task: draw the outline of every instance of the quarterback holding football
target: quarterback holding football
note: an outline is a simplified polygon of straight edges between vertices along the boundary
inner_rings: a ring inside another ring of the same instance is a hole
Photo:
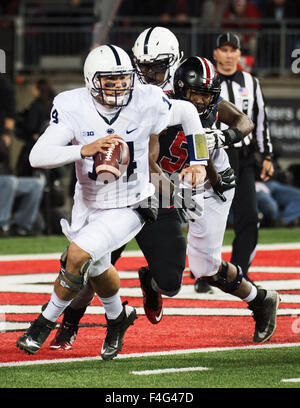
[[[138,205],[155,193],[155,187],[149,180],[149,137],[157,137],[170,124],[181,123],[187,135],[204,134],[196,109],[191,103],[183,101],[170,101],[159,87],[152,85],[143,85],[134,80],[134,70],[128,54],[121,48],[111,45],[103,45],[92,50],[86,58],[84,66],[85,87],[60,93],[54,100],[50,125],[34,146],[30,155],[30,162],[33,167],[44,168],[54,168],[75,162],[77,182],[75,189],[71,223],[66,220],[61,220],[62,231],[71,243],[61,256],[61,269],[55,282],[50,301],[42,312],[17,342],[17,347],[30,354],[36,353],[45,341],[56,324],[56,320],[88,280],[93,287],[103,305],[107,322],[107,334],[102,346],[101,357],[106,360],[114,358],[122,348],[124,334],[137,317],[135,309],[127,304],[122,304],[119,294],[120,282],[117,272],[110,262],[112,252],[133,238],[141,229],[145,223],[155,219],[155,210]],[[195,155],[191,172],[193,183],[195,173],[201,176],[197,178],[201,183],[205,178],[208,153],[204,136],[203,139],[202,158]],[[114,178],[108,180],[100,179],[105,171]]]

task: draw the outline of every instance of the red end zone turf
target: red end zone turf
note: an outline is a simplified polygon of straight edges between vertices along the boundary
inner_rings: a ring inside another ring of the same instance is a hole
[[[254,321],[250,315],[216,316],[217,315],[197,316],[189,315],[188,309],[201,310],[217,309],[221,312],[226,309],[247,310],[246,303],[239,301],[221,300],[212,295],[208,295],[204,298],[196,295],[192,289],[193,297],[164,299],[164,309],[174,308],[175,315],[169,315],[165,314],[160,324],[155,326],[150,324],[144,315],[140,315],[135,323],[126,334],[122,353],[137,353],[199,348],[240,346],[255,345],[252,341],[254,329]],[[253,266],[274,266],[299,267],[299,271],[289,272],[253,272],[250,276],[258,282],[279,285],[288,281],[290,290],[278,290],[282,296],[291,293],[292,297],[281,302],[280,311],[287,311],[287,315],[279,315],[277,321],[277,329],[271,340],[273,344],[292,343],[299,342],[300,324],[299,309],[300,299],[300,263],[299,250],[257,251]],[[99,356],[101,344],[105,336],[105,328],[100,326],[105,320],[103,315],[95,314],[86,314],[82,320],[77,339],[71,351],[50,351],[48,347],[54,331],[50,336],[39,352],[33,356],[28,356],[16,348],[15,344],[17,339],[23,331],[9,331],[0,333],[0,362],[25,361],[64,358]],[[26,312],[14,312],[14,307],[32,305],[40,306],[49,299],[50,295],[46,293],[31,293],[3,292],[0,287],[0,315],[5,318],[6,322],[29,322],[36,317],[38,313]],[[0,279],[5,279],[5,276],[46,273],[57,273],[59,269],[59,260],[54,260],[0,261]],[[117,269],[121,271],[137,271],[139,267],[145,265],[144,257],[124,257],[117,262]],[[123,296],[123,300],[127,299],[133,306],[142,308],[142,299],[138,279],[122,279],[122,289],[137,287],[140,293],[133,297]],[[183,286],[190,285],[191,289],[194,282],[186,272],[183,282]],[[187,308],[187,315],[176,315],[176,310],[181,314],[181,308]],[[9,304],[13,309],[4,314],[3,309]],[[91,306],[100,306],[100,302],[96,298]],[[226,253],[223,258],[229,259],[230,254]]]

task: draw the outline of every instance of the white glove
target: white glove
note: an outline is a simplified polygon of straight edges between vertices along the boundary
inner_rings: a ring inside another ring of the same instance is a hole
[[[229,146],[229,147],[243,139],[243,135],[238,129],[234,128],[230,128],[223,131],[222,131],[218,129],[213,129],[205,128],[204,130],[206,135],[207,145],[209,151],[212,151],[213,149],[217,149],[221,148],[225,146]]]
[[[225,136],[221,130],[217,129],[212,129],[206,128],[204,129],[205,133],[207,142],[207,146],[209,151],[223,147],[225,144]]]

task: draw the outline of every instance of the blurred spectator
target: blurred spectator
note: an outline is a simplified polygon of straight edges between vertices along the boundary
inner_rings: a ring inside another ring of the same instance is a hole
[[[32,148],[36,141],[45,130],[48,125],[55,92],[48,80],[43,78],[38,80],[32,89],[34,99],[30,106],[21,113],[17,126],[17,136],[25,142],[18,159],[16,167],[17,175],[22,176],[32,177],[39,176],[46,180],[46,185],[41,206],[41,213],[36,224],[36,228],[40,231],[46,230],[47,233],[60,233],[61,229],[59,223],[59,221],[64,215],[59,208],[65,205],[65,195],[63,187],[61,185],[61,180],[65,173],[65,167],[48,170],[32,168],[29,162],[29,155]]]
[[[280,165],[278,160],[282,154],[282,149],[280,141],[274,138],[273,142],[274,156],[273,154],[274,173],[272,179],[262,183],[259,179],[259,174],[261,166],[261,162],[260,158],[256,157],[257,168],[256,179],[256,191],[258,212],[262,214],[261,227],[287,227],[300,226],[300,188],[293,185],[293,177],[289,170],[283,170]]]
[[[193,17],[199,17],[203,16],[203,2],[199,2],[198,0],[166,0],[161,6],[160,16],[159,17],[161,25],[174,26],[186,26],[190,25],[189,19]]]
[[[300,189],[296,187],[273,180],[265,182],[256,182],[256,190],[258,211],[263,215],[262,225],[265,227],[296,226],[300,226]]]
[[[264,22],[264,27],[269,29],[278,30],[270,35],[266,35],[266,47],[268,50],[270,62],[271,66],[280,66],[280,56],[281,49],[279,49],[278,45],[281,41],[281,36],[282,22],[287,19],[293,19],[289,22],[286,22],[286,27],[289,31],[285,33],[286,42],[285,43],[285,66],[290,68],[291,62],[291,56],[292,50],[300,47],[299,33],[293,33],[294,29],[299,29],[300,7],[299,1],[291,0],[271,0],[265,8],[265,12],[263,14],[263,18],[272,20]]]
[[[250,0],[251,3],[258,8],[261,14],[262,15],[263,15],[268,4],[274,0]]]
[[[160,24],[165,25],[169,25],[167,26],[173,25],[172,21],[174,21],[174,25],[183,25],[187,23],[189,12],[189,5],[187,0],[178,0],[174,1],[170,0],[168,0],[164,2],[164,6],[162,8],[165,10],[160,14],[159,18],[160,20]]]
[[[29,108],[22,112],[19,122],[17,124],[17,137],[25,141],[25,143],[20,153],[17,165],[17,175],[29,176],[30,177],[34,175],[36,170],[31,167],[28,159],[30,151],[38,138],[44,131],[48,124],[53,101],[55,93],[47,79],[39,79],[33,87],[32,92],[34,99]]]
[[[143,0],[142,2],[139,0],[123,0],[118,11],[117,16],[120,17],[128,17],[125,19],[122,18],[122,25],[131,25],[132,21],[129,17],[135,17],[133,18],[140,17],[144,18],[153,17],[158,17],[162,9],[162,2],[159,0]],[[143,22],[145,21],[140,21]]]
[[[205,26],[218,28],[221,27],[222,23],[223,16],[230,3],[230,0],[204,0],[203,5],[202,12],[202,16],[204,20],[203,24]]]
[[[260,27],[260,21],[261,15],[257,7],[254,6],[250,1],[246,0],[231,0],[229,6],[225,11],[223,17],[225,19],[229,21],[223,23],[223,28],[229,31],[239,30],[239,36],[243,45],[242,53],[250,54],[254,57],[256,56],[257,42],[257,34]]]
[[[44,187],[44,180],[40,178],[17,177],[12,174],[12,170],[10,164],[10,148],[15,126],[15,103],[14,90],[12,85],[5,75],[1,75],[0,78],[0,192],[0,236],[14,235],[21,236],[27,236],[32,234],[33,225],[37,217]]]
[[[202,14],[203,2],[196,0],[167,0],[163,1],[159,0],[145,0],[142,2],[139,0],[123,0],[118,13],[118,17],[122,16],[131,17],[144,17],[144,19],[158,17],[159,19],[159,25],[167,26],[174,25],[176,26],[189,24],[189,17],[200,17]],[[127,19],[122,21],[122,25],[131,25],[133,22]],[[136,23],[140,23],[137,20]]]
[[[292,19],[299,18],[299,11],[300,7],[299,5],[299,1],[291,0],[271,0],[264,8],[263,18],[271,18],[275,20],[280,23],[284,19]],[[272,24],[273,28],[280,25]],[[269,25],[266,27],[270,27]]]
[[[0,7],[0,15],[13,16],[18,14],[19,8],[21,1],[22,0],[1,0]]]

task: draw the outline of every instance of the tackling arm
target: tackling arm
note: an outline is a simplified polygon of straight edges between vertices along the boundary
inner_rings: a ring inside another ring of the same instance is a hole
[[[222,100],[218,105],[218,120],[223,123],[227,125],[231,128],[236,129],[242,133],[243,137],[247,136],[254,128],[254,124],[249,117],[238,109],[235,105],[228,101]]]
[[[226,146],[231,147],[236,143],[240,141],[254,129],[254,125],[250,118],[242,112],[236,108],[237,107],[230,102],[223,100],[218,104],[218,120],[223,123],[224,123],[230,127],[223,131],[215,129],[205,129],[205,132],[207,140],[208,149],[211,150],[222,147]]]

